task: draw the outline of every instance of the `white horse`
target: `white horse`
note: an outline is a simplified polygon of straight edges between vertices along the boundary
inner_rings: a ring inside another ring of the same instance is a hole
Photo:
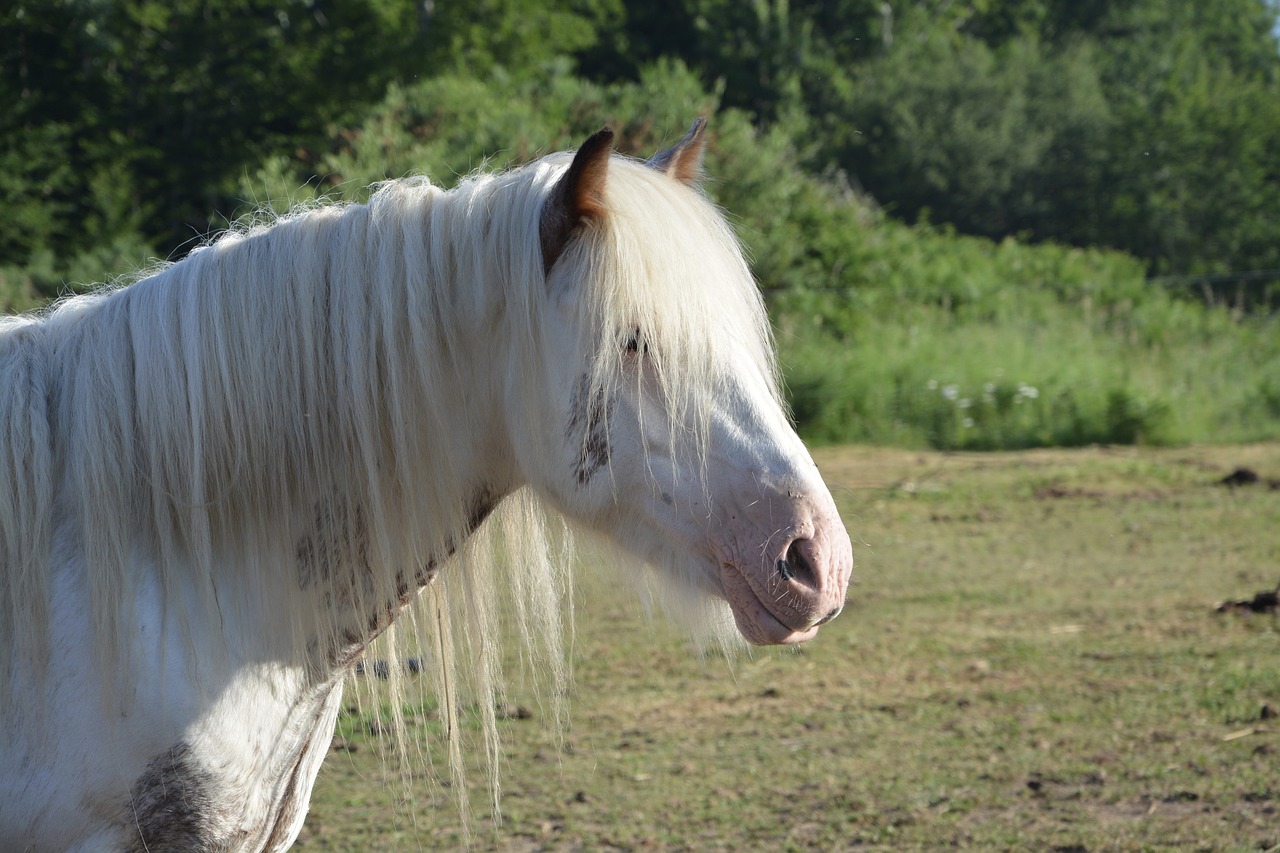
[[[610,541],[685,595],[726,603],[741,634],[755,644],[803,642],[842,608],[853,560],[850,543],[827,488],[784,414],[766,314],[739,247],[722,217],[695,188],[703,147],[701,119],[681,142],[643,164],[612,154],[610,132],[595,133],[575,154],[554,155],[506,174],[476,176],[447,193],[420,179],[383,184],[366,204],[319,207],[226,236],[128,286],[67,300],[43,315],[3,320],[0,337],[0,850],[282,850],[296,838],[333,731],[344,679],[364,650],[425,589],[439,607],[451,582],[461,615],[444,647],[471,647],[470,660],[491,661],[498,577],[468,541],[477,528],[503,527],[522,571],[502,577],[533,633],[557,628],[556,576],[536,535],[538,506]]]

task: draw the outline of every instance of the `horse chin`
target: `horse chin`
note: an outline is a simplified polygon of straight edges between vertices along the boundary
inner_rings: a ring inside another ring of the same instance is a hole
[[[800,630],[790,628],[771,612],[756,594],[742,573],[741,568],[731,563],[722,563],[719,577],[724,595],[729,604],[738,630],[745,639],[752,644],[761,646],[770,645],[798,644],[808,641],[817,635],[819,629],[817,625]]]

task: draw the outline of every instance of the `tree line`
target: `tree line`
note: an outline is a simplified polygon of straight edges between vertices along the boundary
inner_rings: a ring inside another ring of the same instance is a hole
[[[313,165],[381,102],[390,86],[409,87],[434,79],[475,80],[490,88],[569,78],[600,86],[638,82],[654,65],[678,61],[720,105],[746,116],[760,138],[784,137],[797,165],[871,201],[891,217],[991,238],[1115,248],[1140,258],[1151,274],[1280,269],[1280,52],[1274,32],[1277,8],[1270,0],[1138,0],[1120,5],[1093,0],[663,0],[643,3],[620,0],[287,0],[16,0],[0,16],[0,267],[57,267],[80,255],[143,247],[168,257],[221,226],[243,206],[243,180],[275,157]]]

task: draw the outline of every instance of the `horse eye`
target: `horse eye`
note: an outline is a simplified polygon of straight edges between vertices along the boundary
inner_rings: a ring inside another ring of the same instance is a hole
[[[627,337],[624,344],[624,348],[627,353],[648,353],[648,345],[644,342],[643,337],[639,329],[636,329]]]

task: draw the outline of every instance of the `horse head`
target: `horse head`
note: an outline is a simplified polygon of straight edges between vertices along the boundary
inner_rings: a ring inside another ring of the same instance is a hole
[[[540,346],[519,356],[508,380],[509,394],[538,399],[535,430],[525,423],[515,453],[524,477],[568,516],[603,534],[628,553],[666,571],[665,584],[688,580],[694,589],[728,603],[742,637],[758,645],[808,640],[843,608],[852,566],[852,547],[831,495],[785,413],[765,308],[737,242],[723,217],[699,191],[705,122],[699,119],[680,142],[643,163],[614,155],[608,129],[589,138],[569,161],[549,170],[539,229],[548,304],[536,336]],[[527,388],[531,363],[541,358],[547,389],[531,396]]]

